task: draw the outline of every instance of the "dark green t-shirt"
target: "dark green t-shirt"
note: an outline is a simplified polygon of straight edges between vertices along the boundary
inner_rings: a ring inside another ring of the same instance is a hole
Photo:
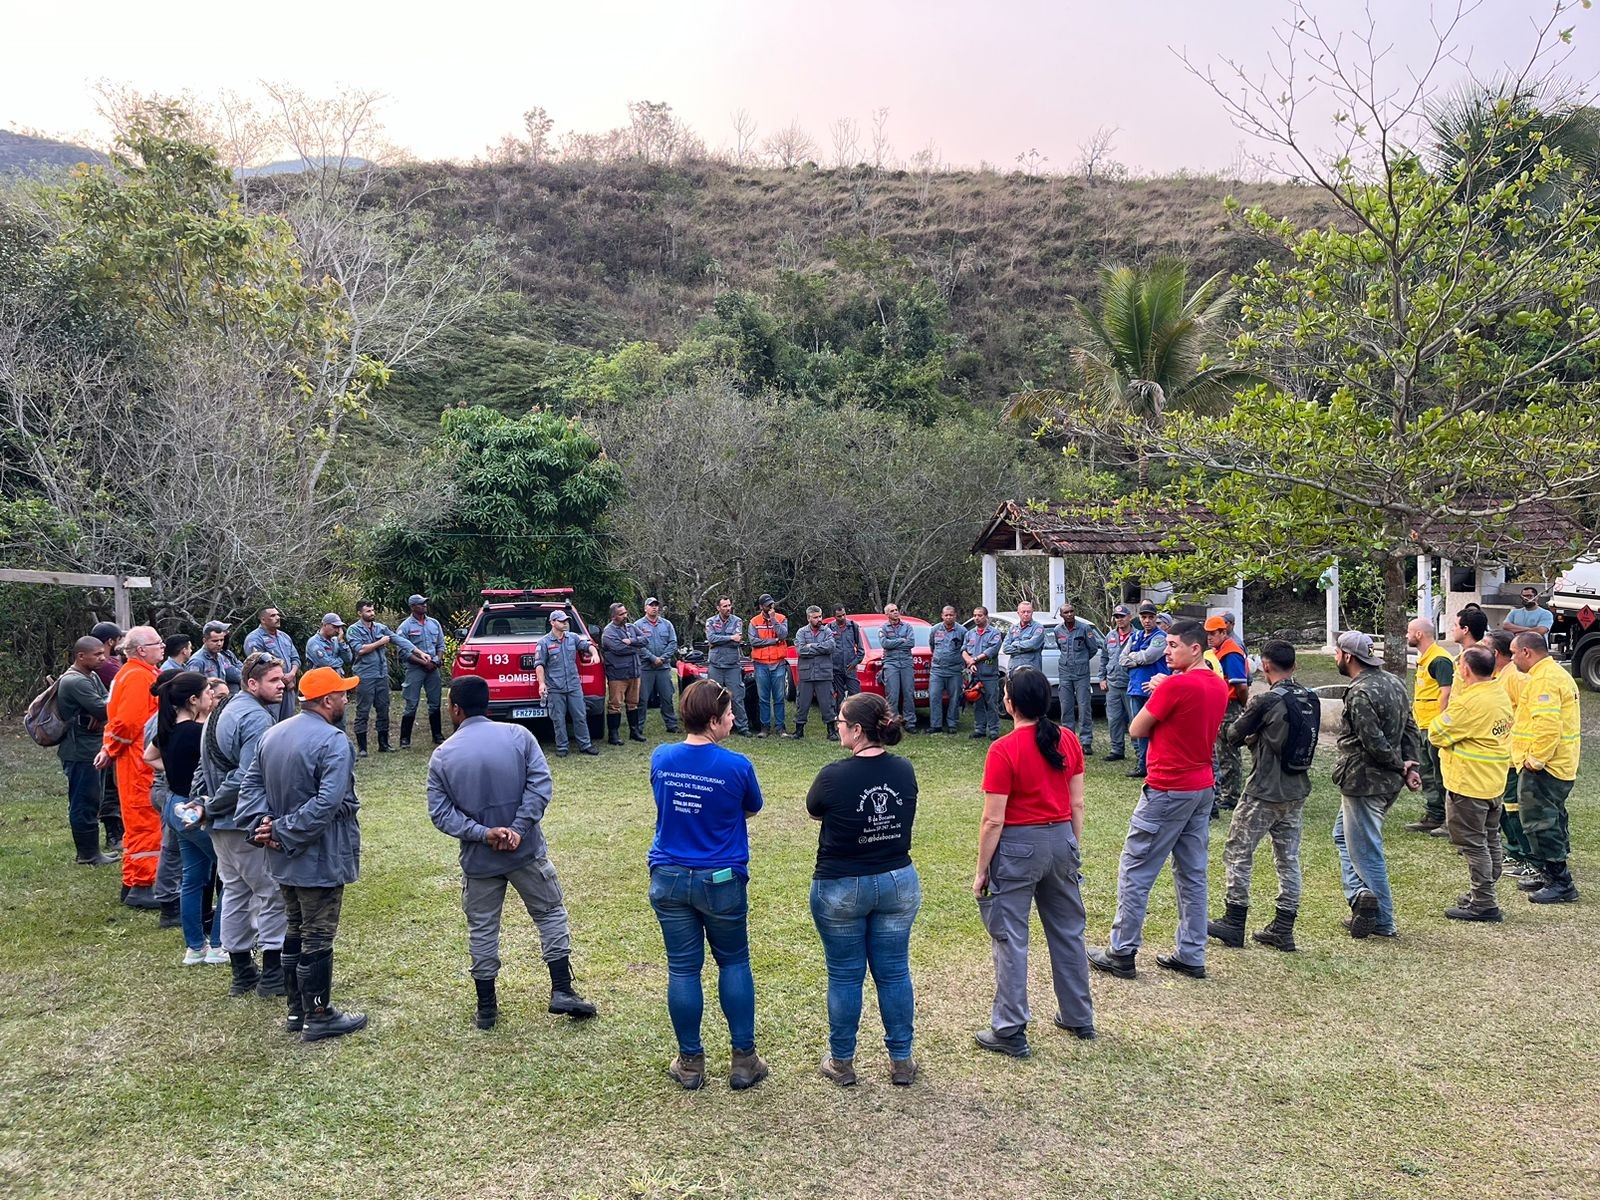
[[[96,674],[86,675],[75,669],[68,669],[60,678],[57,690],[57,710],[67,726],[67,734],[57,748],[61,762],[92,762],[101,748],[108,693],[105,685]]]

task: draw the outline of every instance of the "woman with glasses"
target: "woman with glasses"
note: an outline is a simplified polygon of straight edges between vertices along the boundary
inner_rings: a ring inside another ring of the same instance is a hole
[[[203,728],[214,704],[214,695],[204,674],[182,671],[163,678],[151,689],[159,703],[155,736],[145,751],[145,761],[164,770],[169,794],[163,820],[177,835],[182,864],[180,918],[186,949],[183,964],[223,964],[229,960],[221,945],[222,914],[220,904],[213,910],[209,942],[204,929],[203,902],[216,876],[216,856],[203,823],[203,779],[199,770]]]
[[[649,900],[661,926],[668,963],[667,1005],[679,1049],[667,1071],[686,1090],[704,1085],[706,1064],[700,1029],[704,1003],[701,977],[707,943],[717,963],[719,1000],[729,1026],[732,1054],[729,1082],[734,1091],[750,1088],[769,1073],[755,1046],[755,998],[747,931],[749,843],[745,820],[762,809],[763,797],[750,759],[719,746],[735,728],[731,694],[717,682],[701,679],[684,691],[679,714],[688,734],[682,743],[657,746],[651,761],[651,781],[658,813],[655,836],[647,858],[650,869]]]
[[[821,1061],[820,1074],[841,1087],[857,1083],[854,1061],[865,975],[870,968],[876,987],[893,1085],[910,1086],[919,1072],[912,1055],[914,1003],[909,963],[909,936],[921,899],[920,880],[909,855],[919,787],[910,761],[885,751],[901,741],[905,726],[880,695],[860,692],[845,699],[836,723],[840,743],[852,756],[823,767],[805,800],[809,814],[821,823],[810,905],[825,954],[828,978],[829,1049]]]

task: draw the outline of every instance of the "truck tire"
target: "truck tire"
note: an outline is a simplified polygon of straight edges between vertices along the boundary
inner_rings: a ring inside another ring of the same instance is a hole
[[[1600,692],[1600,639],[1591,639],[1579,644],[1578,651],[1580,657],[1576,665],[1575,673],[1582,683],[1587,686],[1590,690]]]

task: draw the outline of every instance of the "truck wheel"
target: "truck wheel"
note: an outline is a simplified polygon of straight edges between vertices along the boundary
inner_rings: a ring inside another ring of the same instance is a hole
[[[1589,646],[1586,650],[1578,666],[1578,674],[1584,684],[1591,690],[1600,692],[1600,642]]]

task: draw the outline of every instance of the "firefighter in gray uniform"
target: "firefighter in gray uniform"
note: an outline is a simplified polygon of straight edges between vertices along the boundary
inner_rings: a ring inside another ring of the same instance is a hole
[[[1104,636],[1101,656],[1102,676],[1100,686],[1105,695],[1105,704],[1110,750],[1104,761],[1122,761],[1125,757],[1127,719],[1128,667],[1122,663],[1122,653],[1133,636],[1131,611],[1125,604],[1118,604],[1113,610],[1113,627]]]
[[[1105,651],[1105,640],[1095,625],[1076,618],[1074,606],[1069,601],[1060,608],[1062,623],[1054,628],[1052,635],[1059,653],[1058,678],[1061,726],[1075,732],[1085,753],[1093,753],[1093,719],[1090,684],[1091,668],[1093,661]]]
[[[967,631],[957,624],[957,611],[951,604],[943,607],[941,622],[933,627],[930,636],[932,655],[930,666],[930,732],[954,735],[957,731],[962,696],[963,650]]]
[[[732,699],[736,734],[745,737],[752,737],[745,705],[745,686],[743,677],[741,643],[744,623],[732,610],[732,599],[724,596],[717,601],[717,613],[706,621],[705,626],[708,647],[707,658],[707,676],[729,690]]]
[[[973,626],[967,633],[963,647],[963,661],[982,690],[974,707],[974,725],[973,740],[987,737],[993,740],[999,737],[999,697],[1000,681],[998,657],[1003,641],[1001,633],[988,623],[989,615],[986,607],[981,605],[973,609]]]
[[[886,699],[891,713],[899,713],[907,732],[914,731],[916,724],[913,648],[916,642],[915,630],[903,621],[897,605],[890,602],[883,610],[887,619],[880,631],[880,643],[882,650],[880,673],[884,682]]]
[[[675,665],[679,644],[675,627],[672,622],[660,615],[660,600],[653,596],[645,600],[645,616],[635,623],[645,638],[641,656],[642,668],[639,706],[642,726],[653,698],[659,705],[667,733],[677,733],[678,727],[674,704],[674,687]]]
[[[231,626],[221,621],[208,621],[202,631],[202,647],[190,656],[185,669],[201,672],[209,678],[222,679],[227,683],[231,694],[240,691],[242,661],[225,647]]]
[[[400,748],[408,748],[422,692],[426,690],[430,731],[435,747],[443,742],[441,703],[441,669],[447,652],[441,624],[428,614],[428,598],[415,593],[408,598],[410,614],[397,629],[399,637],[410,643],[413,649],[405,661],[403,692],[404,707],[400,732]]]
[[[599,660],[591,639],[568,633],[569,621],[566,612],[558,609],[549,613],[550,632],[537,641],[535,654],[536,670],[541,697],[545,700],[556,741],[556,757],[566,757],[569,752],[569,724],[578,741],[580,754],[598,756],[590,737],[586,702],[583,694],[578,659],[581,653],[590,664]]]
[[[1031,602],[1023,601],[1018,604],[1018,621],[1005,636],[1001,649],[1009,657],[1008,672],[1024,667],[1042,671],[1042,658],[1045,639],[1045,628],[1033,620],[1034,611]]]
[[[795,636],[797,655],[797,686],[795,738],[803,738],[805,725],[814,697],[823,712],[828,740],[837,740],[838,734],[834,723],[837,711],[833,702],[833,669],[834,633],[823,624],[821,608],[814,605],[807,608],[808,623]]]
[[[376,706],[378,752],[389,753],[389,708],[391,688],[388,650],[391,645],[397,647],[404,658],[410,658],[411,644],[383,624],[375,620],[375,605],[369,599],[358,602],[358,621],[348,628],[346,636],[353,654],[353,670],[358,683],[356,693],[357,713],[354,725],[359,759],[367,757],[369,713]]]

